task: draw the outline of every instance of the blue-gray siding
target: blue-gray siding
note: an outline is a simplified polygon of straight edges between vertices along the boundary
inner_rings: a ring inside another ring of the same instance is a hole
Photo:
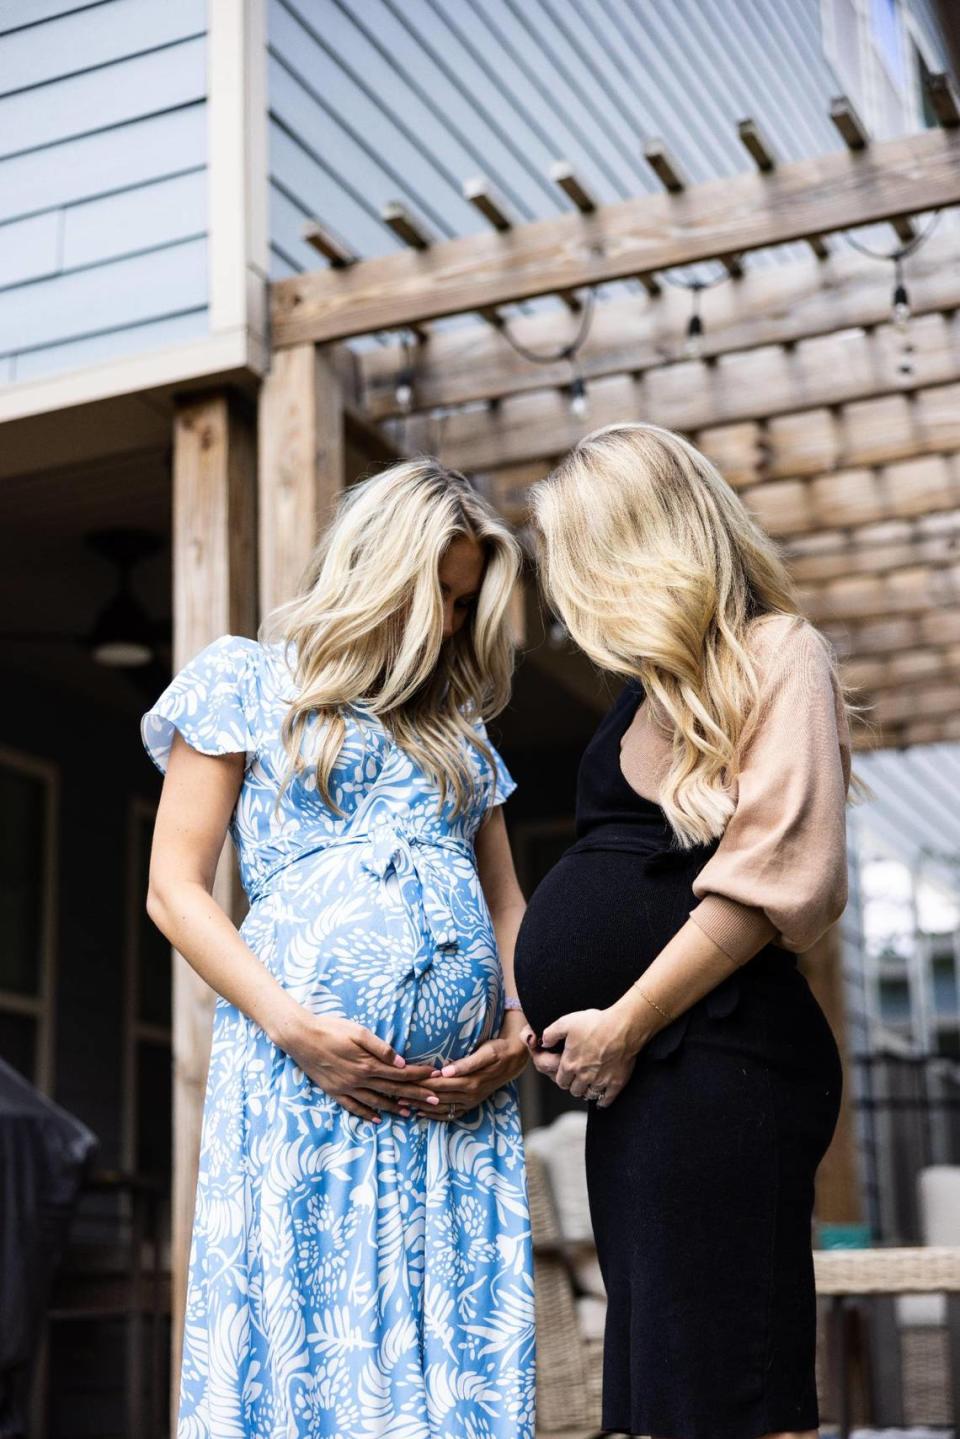
[[[0,383],[32,379],[204,334],[208,323],[206,162],[206,0],[102,0],[82,5],[65,0],[0,0]]]
[[[379,218],[385,202],[401,199],[438,239],[477,231],[485,224],[462,198],[462,182],[481,172],[490,177],[518,221],[545,218],[571,208],[548,177],[552,161],[567,159],[600,202],[658,190],[659,184],[642,157],[645,140],[661,137],[692,183],[747,170],[753,165],[737,138],[737,120],[751,115],[784,162],[837,148],[842,144],[828,116],[830,101],[843,87],[824,49],[820,0],[675,0],[660,6],[644,0],[268,0],[271,277],[279,278],[321,263],[302,238],[303,221],[316,218],[340,233],[362,257],[387,253],[399,244]],[[941,45],[929,0],[909,0],[935,50]],[[805,252],[797,246],[749,257],[753,267]]]

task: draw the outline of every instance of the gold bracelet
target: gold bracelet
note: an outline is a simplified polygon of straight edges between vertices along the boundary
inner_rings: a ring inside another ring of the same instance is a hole
[[[668,1013],[642,989],[638,981],[635,986],[644,999],[653,1007],[669,1022],[672,1020],[673,1016]]]

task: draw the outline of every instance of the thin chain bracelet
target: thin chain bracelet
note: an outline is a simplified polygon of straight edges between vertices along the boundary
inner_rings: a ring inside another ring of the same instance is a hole
[[[639,982],[635,982],[635,986],[644,999],[662,1015],[668,1022],[672,1021],[673,1016],[666,1011],[644,991]]]

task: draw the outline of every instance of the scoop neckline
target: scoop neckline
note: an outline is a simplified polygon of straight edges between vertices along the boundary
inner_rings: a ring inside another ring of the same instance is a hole
[[[658,801],[639,793],[628,780],[622,769],[622,743],[637,714],[648,699],[647,693],[639,680],[630,680],[624,692],[630,693],[635,686],[640,689],[640,699],[631,709],[627,722],[618,732],[617,738],[616,765],[620,781],[629,795],[633,800],[652,807],[665,816],[666,812]]]

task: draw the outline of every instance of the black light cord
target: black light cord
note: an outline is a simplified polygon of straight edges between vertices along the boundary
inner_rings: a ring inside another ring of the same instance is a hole
[[[843,232],[843,237],[852,248],[869,258],[884,262],[897,263],[914,254],[931,236],[942,218],[943,210],[938,208],[933,213],[925,229],[903,244],[888,252],[880,252],[856,240],[847,232]]]
[[[566,360],[573,360],[588,337],[595,311],[595,290],[591,286],[587,294],[577,332],[573,339],[566,344],[551,352],[537,352],[526,346],[511,333],[507,321],[499,328],[499,332],[517,354],[532,364],[551,364]]]

